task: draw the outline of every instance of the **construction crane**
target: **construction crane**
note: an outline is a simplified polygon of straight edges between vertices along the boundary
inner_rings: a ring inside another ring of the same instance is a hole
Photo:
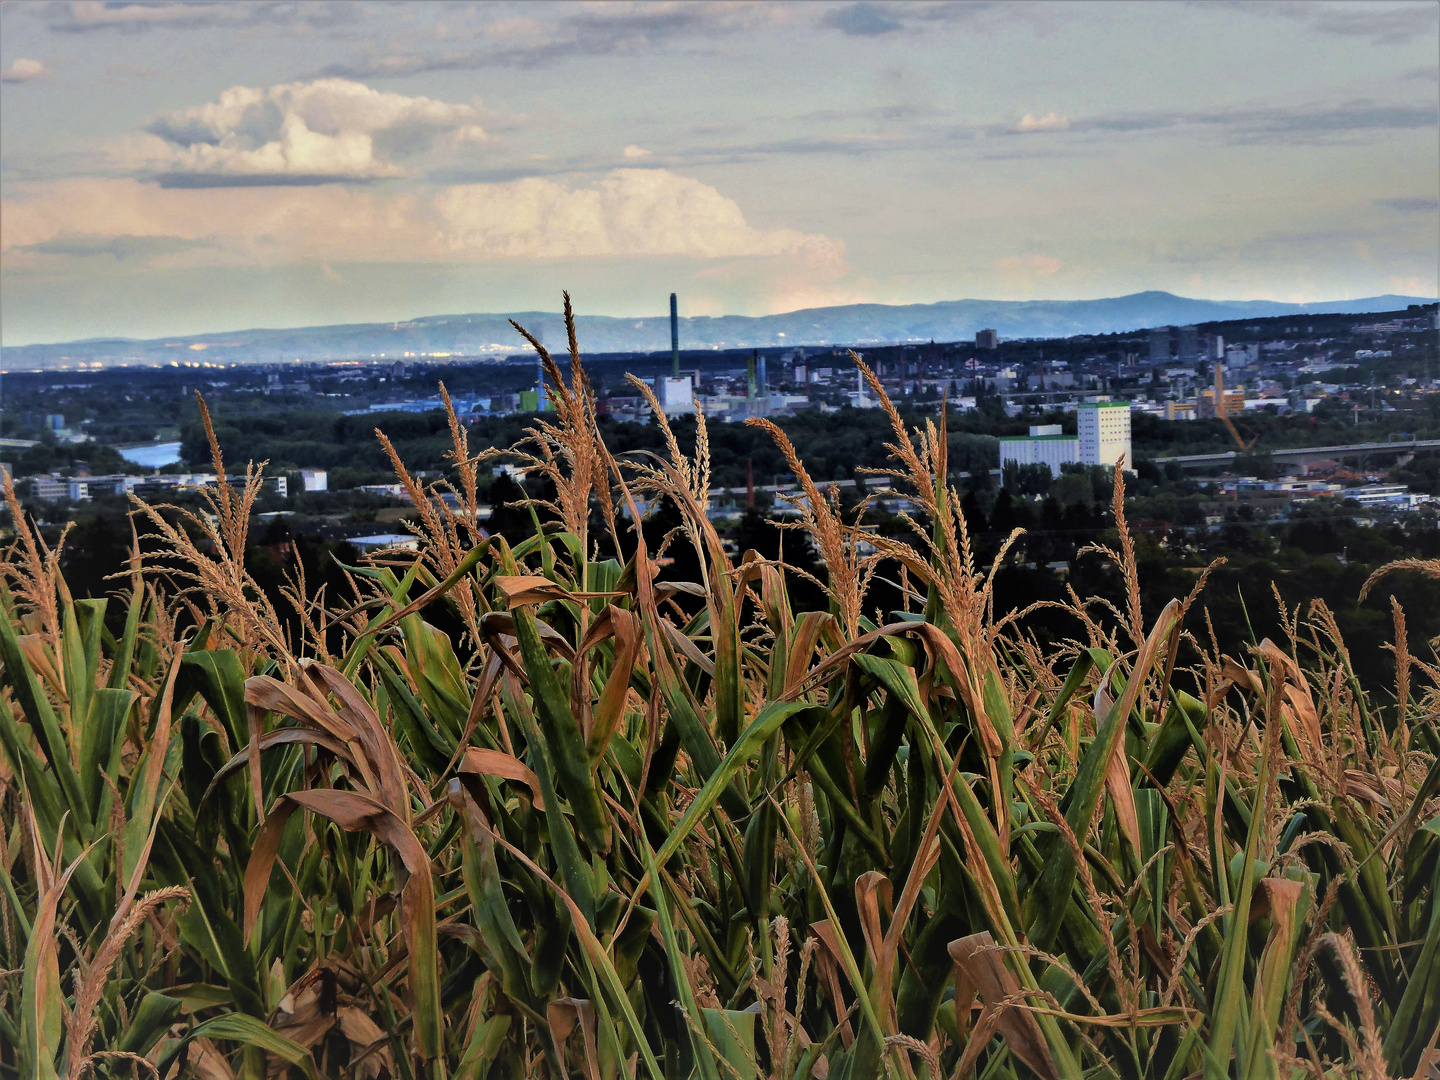
[[[1216,415],[1220,418],[1239,447],[1241,452],[1250,452],[1258,440],[1258,436],[1247,443],[1242,437],[1229,417],[1226,408],[1224,392],[1224,368],[1222,362],[1217,362],[1214,368]]]

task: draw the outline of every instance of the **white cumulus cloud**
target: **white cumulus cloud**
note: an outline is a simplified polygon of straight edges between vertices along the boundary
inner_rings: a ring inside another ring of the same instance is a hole
[[[1029,113],[1025,114],[1015,127],[1015,131],[1024,133],[1063,130],[1068,129],[1069,123],[1067,118],[1059,115],[1052,111],[1043,116],[1038,117]]]
[[[623,151],[624,157],[628,159],[639,159],[651,156],[651,151],[632,144],[625,147]]]
[[[407,175],[400,159],[424,150],[442,138],[451,144],[482,141],[485,136],[476,107],[380,91],[349,79],[329,78],[258,88],[237,86],[223,92],[216,101],[170,113],[149,124],[148,132],[161,141],[148,146],[143,165],[166,172],[170,183],[185,186],[223,186],[229,183],[312,183],[327,180],[364,180]]]
[[[444,246],[451,252],[477,258],[631,256],[677,255],[704,258],[763,256],[798,256],[813,262],[839,261],[843,248],[835,240],[784,228],[765,230],[748,225],[738,204],[707,184],[661,169],[621,169],[610,173],[589,187],[569,188],[548,179],[531,178],[500,184],[457,185],[440,192],[432,204],[442,224]]]
[[[785,228],[761,229],[747,223],[738,204],[707,184],[660,169],[623,169],[608,173],[590,186],[570,187],[549,179],[531,178],[504,183],[455,185],[429,193],[351,187],[340,184],[282,187],[168,188],[131,179],[76,179],[16,187],[0,208],[0,244],[11,267],[49,257],[113,254],[120,239],[126,251],[150,252],[167,265],[241,265],[385,263],[479,263],[543,259],[683,257],[704,260],[755,259],[792,267],[799,280],[829,280],[845,269],[843,243],[828,237]]]
[[[15,83],[25,82],[48,76],[50,72],[41,61],[28,58],[17,58],[9,65],[0,70],[0,82]]]

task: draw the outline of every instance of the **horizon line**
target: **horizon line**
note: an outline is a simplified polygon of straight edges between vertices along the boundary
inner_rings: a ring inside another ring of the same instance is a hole
[[[1126,300],[1147,296],[1163,296],[1177,300],[1217,304],[1274,304],[1298,307],[1374,300],[1388,297],[1425,304],[1440,303],[1440,298],[1397,293],[1378,293],[1370,295],[1300,301],[1257,297],[1245,299],[1221,299],[1181,295],[1162,289],[1148,289],[1117,295],[1072,299],[995,299],[968,297],[926,302],[889,303],[880,301],[866,301],[805,307],[759,315],[732,313],[716,315],[680,315],[681,320],[701,319],[710,320],[730,318],[752,320],[775,318],[815,311],[826,311],[860,307],[899,308],[937,307],[950,304],[979,303],[1011,305],[1034,304],[1079,304]],[[377,319],[368,321],[239,327],[234,329],[200,331],[181,334],[157,334],[149,337],[105,336],[51,340],[35,340],[12,344],[5,343],[0,328],[0,350],[28,348],[40,346],[89,345],[106,342],[144,344],[168,338],[180,341],[223,335],[395,324],[450,317],[473,316],[508,318],[526,315],[562,317],[564,310],[514,309],[506,311],[437,312],[392,319]],[[630,314],[575,314],[576,319],[659,320],[668,323],[670,315],[663,311],[654,315]]]

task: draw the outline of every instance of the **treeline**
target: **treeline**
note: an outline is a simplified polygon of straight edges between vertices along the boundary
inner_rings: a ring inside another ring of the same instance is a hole
[[[1247,520],[1242,506],[1219,529],[1163,524],[1150,516],[1166,496],[1162,487],[1137,479],[1129,512],[1141,573],[1142,604],[1148,620],[1173,596],[1187,594],[1200,569],[1219,557],[1227,561],[1213,573],[1204,598],[1217,644],[1231,654],[1284,633],[1276,590],[1289,610],[1316,599],[1326,603],[1350,645],[1354,670],[1366,686],[1381,688],[1393,685],[1394,657],[1378,644],[1392,637],[1389,595],[1396,591],[1406,611],[1413,651],[1440,636],[1440,583],[1413,575],[1388,579],[1362,604],[1357,596],[1370,572],[1397,557],[1440,558],[1440,532],[1431,521],[1377,528],[1360,525],[1341,507],[1326,505],[1298,509],[1287,524],[1271,526]],[[980,564],[989,566],[1014,528],[1025,530],[997,574],[996,610],[1011,612],[1048,600],[1058,606],[1038,608],[1024,622],[1045,643],[1084,636],[1082,625],[1060,605],[1068,600],[1067,584],[1082,596],[1102,598],[1124,608],[1124,586],[1105,559],[1083,552],[1094,544],[1116,545],[1109,488],[1098,469],[1064,476],[1069,502],[1050,494],[1039,500],[1006,490],[964,492],[961,505]],[[354,564],[359,556],[342,541],[322,540],[279,519],[253,531],[250,569],[282,612],[288,610],[279,591],[298,558],[312,589],[327,581],[332,590],[346,590],[342,564]],[[63,567],[77,597],[106,595],[124,585],[116,576],[126,568],[132,532],[122,503],[114,500],[81,508],[66,543]],[[783,528],[757,508],[722,531],[727,542],[824,580],[825,571],[804,535]],[[533,524],[528,511],[510,504],[523,496],[508,478],[498,477],[489,530],[519,539]],[[866,602],[867,616],[904,607],[898,566],[881,566]],[[866,521],[884,533],[903,535],[910,530],[891,502],[878,500],[867,509]],[[662,504],[645,525],[654,546],[680,521],[674,507]],[[685,581],[695,555],[687,544],[671,546],[668,576]],[[790,577],[797,604],[822,603],[820,588],[798,572]],[[1102,624],[1112,616],[1098,604],[1091,612]],[[852,511],[856,494],[845,492]]]
[[[345,415],[312,411],[228,415],[222,403],[212,409],[212,422],[227,462],[268,461],[272,471],[302,467],[341,468],[390,473],[390,464],[375,433],[382,430],[413,472],[450,469],[448,421],[442,412]],[[807,412],[777,419],[817,480],[852,479],[857,469],[883,467],[887,460],[884,445],[894,438],[883,411],[843,408],[833,413]],[[745,424],[710,422],[708,428],[713,484],[734,488],[746,484],[748,462],[758,485],[771,484],[790,467],[765,433]],[[955,411],[949,419],[950,467],[953,473],[998,468],[998,435],[1024,434],[1034,418],[1011,419]],[[480,419],[467,428],[472,452],[513,445],[536,417],[518,414]],[[601,416],[599,426],[608,443],[632,453],[663,449],[663,435],[656,422],[636,423]],[[206,467],[211,457],[197,410],[181,424],[181,458],[189,467]],[[697,429],[694,416],[673,418],[672,427],[683,449],[693,451]],[[924,423],[924,411],[904,410],[910,422]]]
[[[1310,414],[1278,415],[1265,409],[1249,410],[1231,419],[1246,441],[1255,440],[1257,451],[1307,446],[1334,445],[1387,441],[1399,435],[1423,439],[1440,437],[1440,394],[1429,394],[1415,410],[1387,412],[1369,408],[1368,398],[1359,402],[1362,408],[1357,419],[1348,402],[1333,398],[1323,399]],[[1132,440],[1136,453],[1160,456],[1221,452],[1236,449],[1233,438],[1220,419],[1174,422],[1146,413],[1132,412]]]

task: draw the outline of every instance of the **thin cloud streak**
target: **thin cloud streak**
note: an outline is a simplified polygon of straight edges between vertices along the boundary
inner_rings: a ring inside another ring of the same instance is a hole
[[[1338,3],[1321,3],[1301,0],[1186,0],[1191,6],[1203,8],[1221,8],[1258,16],[1290,19],[1322,34],[1355,38],[1367,38],[1376,45],[1405,45],[1416,39],[1434,35],[1440,24],[1440,6],[1430,2],[1403,3],[1384,8],[1369,8]]]
[[[303,26],[328,29],[357,22],[363,14],[363,5],[352,0],[205,0],[175,0],[158,3],[107,3],[102,0],[57,1],[38,6],[50,30],[79,34],[101,32],[138,33],[159,29],[196,30],[252,25]]]

